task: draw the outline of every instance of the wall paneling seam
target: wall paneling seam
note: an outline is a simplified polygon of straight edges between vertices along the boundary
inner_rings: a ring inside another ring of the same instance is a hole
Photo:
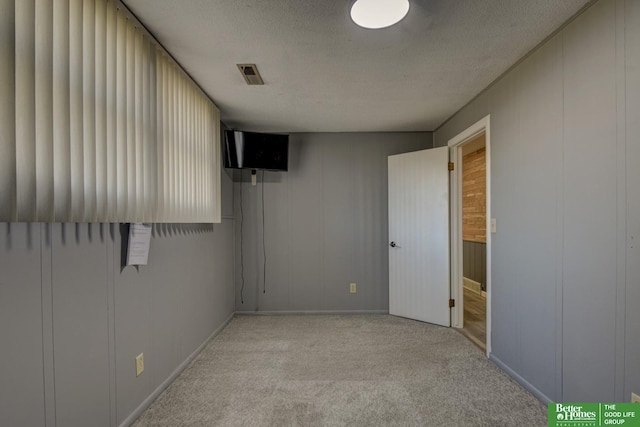
[[[621,402],[628,401],[629,397],[625,400],[624,391],[625,387],[626,355],[625,341],[626,337],[626,271],[627,253],[626,242],[627,226],[626,203],[627,199],[626,164],[626,146],[627,142],[626,133],[626,33],[625,16],[626,0],[617,0],[615,6],[615,45],[616,75],[615,79],[616,93],[616,143],[617,157],[616,161],[617,185],[617,227],[616,258],[617,262],[616,287],[615,352],[616,352],[614,374],[614,392],[615,400]]]

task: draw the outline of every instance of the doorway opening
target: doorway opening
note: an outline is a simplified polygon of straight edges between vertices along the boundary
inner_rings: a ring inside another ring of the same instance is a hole
[[[461,332],[482,349],[486,351],[486,158],[485,139],[486,133],[482,133],[470,141],[462,145],[462,162],[460,166],[462,170],[462,211],[463,279],[463,326]]]
[[[490,217],[490,140],[489,115],[449,141],[450,159],[455,165],[451,180],[451,294],[456,303],[452,311],[451,323],[474,343],[490,355],[491,306],[490,265],[491,222]]]

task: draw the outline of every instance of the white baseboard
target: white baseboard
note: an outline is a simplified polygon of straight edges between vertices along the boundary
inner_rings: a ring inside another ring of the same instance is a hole
[[[502,370],[523,387],[532,394],[540,401],[546,405],[553,402],[551,399],[525,379],[496,357],[492,353],[488,358],[493,362]]]
[[[294,311],[236,311],[236,314],[241,315],[313,315],[324,314],[328,315],[343,314],[388,314],[388,310],[305,310],[296,310]]]
[[[486,298],[486,292],[482,290],[481,285],[479,282],[463,277],[463,284],[464,288],[477,294]]]

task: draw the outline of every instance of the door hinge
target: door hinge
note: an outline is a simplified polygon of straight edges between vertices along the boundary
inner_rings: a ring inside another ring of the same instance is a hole
[[[454,164],[453,162],[449,162],[448,165],[448,170],[450,171],[454,171]]]
[[[455,307],[455,299],[449,299],[449,307],[451,308]]]

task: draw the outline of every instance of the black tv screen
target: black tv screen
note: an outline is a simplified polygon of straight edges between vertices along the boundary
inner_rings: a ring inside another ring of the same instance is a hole
[[[225,130],[225,145],[224,162],[226,168],[263,170],[284,171],[288,171],[288,135]]]

